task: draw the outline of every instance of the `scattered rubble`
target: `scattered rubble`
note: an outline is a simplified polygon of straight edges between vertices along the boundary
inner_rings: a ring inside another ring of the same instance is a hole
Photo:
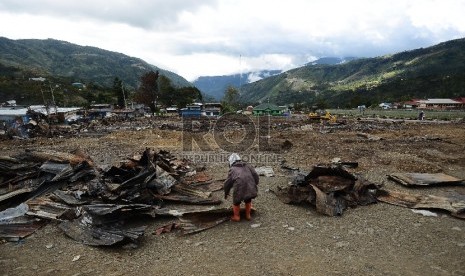
[[[204,170],[197,175],[196,168],[187,160],[179,160],[166,151],[156,152],[147,148],[142,154],[130,158],[117,167],[113,166],[107,169],[96,167],[91,157],[79,150],[69,153],[50,151],[26,151],[15,156],[0,156],[0,208],[5,210],[0,213],[0,239],[16,240],[26,237],[49,221],[60,221],[59,227],[67,236],[84,244],[96,246],[105,246],[137,241],[145,232],[146,226],[131,226],[132,222],[143,216],[154,218],[158,216],[173,216],[184,219],[178,224],[185,233],[192,233],[207,229],[224,221],[229,217],[230,210],[213,206],[190,208],[185,209],[185,204],[205,205],[218,205],[222,201],[212,196],[212,191],[222,189],[222,181],[213,181]],[[171,202],[184,204],[180,207],[176,205],[168,205]]]
[[[465,130],[463,122],[446,125],[417,123],[357,122],[351,121],[345,125],[333,126],[325,125],[334,132],[322,135],[318,131],[318,124],[303,131],[290,119],[291,128],[284,126],[277,131],[270,131],[271,142],[290,140],[294,144],[290,150],[278,152],[287,161],[281,168],[279,163],[272,163],[277,176],[263,179],[256,205],[261,215],[254,217],[253,221],[221,226],[195,236],[173,237],[181,233],[180,218],[185,219],[195,211],[213,212],[225,205],[208,205],[188,204],[162,199],[155,199],[155,218],[148,214],[124,219],[124,224],[130,228],[148,225],[142,238],[135,240],[144,245],[134,252],[135,243],[129,243],[127,247],[97,250],[81,245],[65,235],[56,225],[62,222],[30,215],[25,216],[41,224],[48,223],[46,228],[19,242],[2,244],[2,272],[9,274],[49,274],[54,271],[63,274],[123,274],[129,271],[140,274],[156,271],[160,274],[203,274],[207,271],[213,274],[234,274],[235,267],[224,272],[231,260],[221,257],[215,262],[205,261],[205,253],[210,256],[247,250],[247,254],[238,254],[238,261],[245,264],[235,274],[304,274],[310,270],[318,274],[349,274],[358,271],[374,274],[392,270],[393,262],[397,264],[392,274],[408,274],[414,270],[420,274],[430,274],[431,268],[444,274],[459,274],[463,269],[461,254],[465,246],[461,238],[465,230],[458,218],[449,217],[449,212],[429,208],[439,217],[423,217],[406,208],[380,204],[346,210],[341,220],[319,214],[308,202],[301,207],[284,205],[268,193],[279,185],[287,186],[286,176],[301,170],[304,178],[313,165],[339,157],[335,164],[358,161],[359,167],[355,170],[374,183],[384,183],[386,188],[422,195],[427,194],[442,195],[451,190],[464,194],[464,186],[442,187],[405,187],[387,179],[386,174],[398,172],[443,172],[463,179],[464,145]],[[123,164],[114,162],[137,153],[132,159],[139,160],[145,146],[174,150],[179,148],[179,132],[158,129],[162,123],[180,123],[180,120],[168,120],[152,118],[114,123],[110,121],[105,125],[98,123],[81,131],[74,137],[62,139],[40,137],[27,140],[14,140],[2,141],[3,156],[15,154],[27,148],[36,149],[51,149],[67,152],[79,145],[90,153],[96,165],[114,164],[117,169]],[[79,207],[98,203],[83,190],[90,184],[78,181],[48,194],[35,197],[67,206],[71,212],[57,212],[63,221],[74,221],[64,217],[75,216]],[[208,170],[201,171],[198,166],[188,164],[192,167],[180,180],[185,184],[205,192],[213,191],[211,187],[221,187],[221,178],[227,174],[227,164],[207,164]],[[303,256],[312,256],[316,252],[324,252],[316,260],[297,265],[289,252],[298,252]],[[367,266],[366,262],[348,262],[339,256],[348,256],[358,248],[356,259],[374,260],[382,258],[373,266]],[[152,234],[163,225],[171,224],[172,234],[159,237]],[[369,141],[356,135],[357,131],[380,136],[386,140]],[[171,186],[170,193],[162,195],[154,188],[150,188],[155,196],[180,196]],[[11,208],[20,204],[25,194],[16,196]],[[10,180],[12,176],[0,175],[0,183]],[[100,178],[110,167],[99,167]],[[199,181],[201,173],[213,176]],[[439,137],[443,140],[419,139],[423,137]],[[117,245],[131,240],[130,236],[126,236]],[[373,250],[373,243],[386,250]],[[120,199],[105,204],[121,204]],[[37,212],[31,204],[27,212]],[[0,187],[0,196],[4,194],[5,185]],[[262,254],[264,249],[277,254]],[[410,264],[413,259],[418,261],[414,267]],[[425,249],[430,257],[424,258]],[[71,260],[79,255],[77,262]],[[256,153],[256,148],[251,148],[251,152]],[[196,170],[193,176],[186,175]],[[125,204],[146,204],[127,202]],[[20,161],[17,166],[25,165]],[[127,229],[116,225],[121,230]]]
[[[286,188],[279,187],[275,193],[282,202],[289,204],[309,203],[316,207],[317,212],[330,216],[341,215],[346,208],[375,203],[379,201],[413,209],[441,209],[450,212],[452,216],[465,219],[465,195],[456,193],[447,196],[425,195],[418,195],[405,192],[387,190],[381,189],[380,185],[368,182],[360,176],[351,173],[345,168],[358,166],[358,162],[341,162],[339,158],[334,158],[331,165],[317,165],[307,174],[299,171],[290,184]],[[407,186],[450,185],[463,185],[463,180],[444,174],[412,173],[396,173],[388,175],[390,179]]]

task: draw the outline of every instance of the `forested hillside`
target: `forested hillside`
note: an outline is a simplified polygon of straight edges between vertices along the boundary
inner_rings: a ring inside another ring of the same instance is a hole
[[[288,104],[297,103],[309,105],[321,105],[335,107],[352,107],[362,104],[369,105],[385,101],[394,101],[407,100],[413,98],[451,98],[465,95],[465,39],[459,39],[439,44],[435,46],[373,58],[358,59],[346,63],[335,65],[308,65],[246,85],[242,87],[241,101],[245,103],[257,103],[267,100],[279,104]]]
[[[42,40],[32,39],[12,40],[0,36],[0,99],[4,101],[14,99],[21,104],[35,104],[47,102],[51,96],[51,90],[55,91],[56,101],[62,104],[81,104],[91,101],[101,102],[108,101],[115,78],[119,78],[128,91],[134,91],[140,85],[140,79],[143,74],[152,70],[159,71],[161,75],[170,79],[174,86],[181,87],[193,85],[182,77],[172,72],[157,67],[137,58],[93,47],[76,45],[68,42],[51,39]],[[77,81],[86,85],[86,89],[80,91],[71,85]],[[30,80],[38,77],[46,78],[45,82]]]

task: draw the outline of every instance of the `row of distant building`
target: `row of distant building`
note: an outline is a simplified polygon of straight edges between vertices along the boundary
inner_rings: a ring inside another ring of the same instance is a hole
[[[143,116],[151,114],[150,109],[142,104],[132,104],[128,107],[123,109],[117,108],[110,104],[93,104],[87,109],[80,107],[63,107],[39,105],[35,105],[25,106],[17,105],[15,100],[11,100],[0,104],[0,121],[7,125],[15,124],[26,124],[33,118],[41,117],[42,118],[53,118],[54,121],[61,123],[71,123],[82,120],[89,120],[116,117],[125,118],[125,119]],[[222,115],[222,107],[221,103],[196,103],[180,109],[176,107],[160,108],[160,112],[167,115],[171,115],[187,117],[196,117],[209,116],[214,117]]]
[[[0,122],[10,125],[14,123],[19,124],[26,124],[33,118],[41,117],[42,118],[50,118],[59,123],[71,123],[83,120],[89,120],[113,117],[125,118],[125,119],[149,115],[151,114],[150,110],[145,106],[141,104],[131,104],[130,107],[123,109],[116,108],[110,104],[92,104],[89,108],[85,109],[81,107],[64,107],[37,105],[24,106],[16,105],[16,101],[12,100],[0,104]],[[174,106],[165,108],[160,107],[160,112],[168,116],[176,116],[197,118],[204,117],[210,117],[215,118],[223,115],[223,107],[221,103],[194,103],[183,108],[178,108]],[[279,106],[269,103],[265,103],[254,107],[250,106],[240,112],[244,114],[255,115],[266,115],[281,116],[290,114],[288,107],[284,106]]]
[[[419,99],[413,99],[409,101],[397,103],[382,103],[378,106],[383,109],[417,109],[440,110],[458,110],[465,109],[465,96],[460,98],[451,99],[445,98]]]
[[[16,101],[12,100],[0,104],[0,121],[9,124],[19,120],[23,123],[27,123],[31,119],[31,114],[47,116],[53,116],[55,120],[65,123],[73,122],[85,118],[90,119],[103,118],[115,116],[125,118],[129,118],[146,115],[150,112],[144,105],[138,104],[125,109],[116,109],[110,104],[92,104],[88,110],[80,107],[47,107],[43,105],[20,106],[16,105]],[[440,110],[465,110],[465,97],[453,99],[415,99],[401,103],[382,103],[378,106],[383,109],[417,109]],[[162,108],[161,110],[164,114],[185,117],[218,117],[224,112],[221,103],[195,103],[182,108],[172,107]],[[291,112],[287,106],[280,106],[270,103],[263,103],[256,106],[249,106],[240,112],[244,114],[255,115],[289,116]]]

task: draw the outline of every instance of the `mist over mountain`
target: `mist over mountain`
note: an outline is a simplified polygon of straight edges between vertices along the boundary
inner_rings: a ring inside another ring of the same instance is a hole
[[[336,57],[323,57],[308,63],[305,65],[324,65],[322,64],[331,65],[335,65],[340,64],[354,60],[359,59],[356,57],[342,57],[344,58]]]
[[[218,76],[202,76],[196,79],[193,83],[199,90],[206,94],[212,96],[216,100],[221,100],[223,97],[226,90],[229,86],[234,87],[238,89],[244,84],[252,82],[278,74],[282,72],[281,70],[263,70],[256,72],[250,72],[239,74],[228,75]]]
[[[243,85],[257,81],[272,76],[276,75],[283,72],[282,70],[260,70],[262,71],[249,72],[241,74],[226,75],[218,76],[202,76],[196,79],[193,83],[199,89],[206,94],[211,96],[217,100],[221,100],[228,86],[230,86],[238,88]],[[341,64],[347,62],[357,59],[356,57],[323,57],[318,59],[307,64],[308,65],[320,65],[324,64],[329,65]]]

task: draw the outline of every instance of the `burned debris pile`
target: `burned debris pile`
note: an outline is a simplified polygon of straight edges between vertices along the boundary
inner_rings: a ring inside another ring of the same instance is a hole
[[[309,174],[299,172],[287,187],[278,187],[278,190],[274,192],[283,203],[290,204],[295,204],[308,203],[316,207],[317,212],[330,216],[342,215],[343,211],[350,207],[355,207],[359,205],[366,205],[377,202],[376,196],[376,192],[380,187],[348,171],[344,165],[340,164],[332,164],[330,165],[315,165]]]
[[[160,215],[169,215],[179,217],[186,213],[199,213],[212,210],[222,201],[212,197],[212,191],[221,188],[219,183],[212,180],[205,171],[196,173],[205,168],[196,168],[186,160],[179,160],[166,151],[156,152],[147,148],[143,153],[128,159],[119,166],[114,166],[104,169],[96,166],[90,156],[79,150],[69,153],[50,151],[26,151],[15,156],[0,156],[0,238],[8,240],[17,240],[31,234],[47,222],[56,221],[67,236],[88,245],[110,245],[137,240],[144,234],[146,227],[139,224],[131,227],[142,216],[154,217]],[[185,212],[178,207],[169,206],[170,202],[192,205],[214,205]]]

